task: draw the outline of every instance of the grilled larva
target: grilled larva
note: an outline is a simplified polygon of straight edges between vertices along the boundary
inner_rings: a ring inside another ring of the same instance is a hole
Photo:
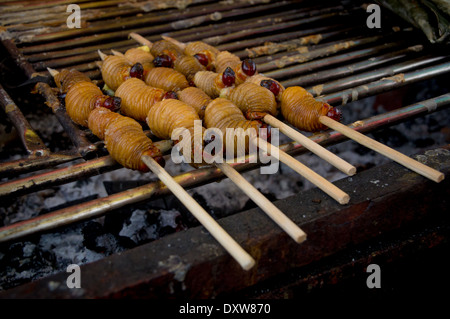
[[[114,91],[126,80],[132,77],[142,79],[143,75],[144,69],[141,63],[137,63],[133,65],[126,57],[110,55],[105,57],[101,67],[101,71],[102,77],[108,87]]]
[[[195,155],[196,154],[202,155],[203,147],[203,137],[204,129],[202,126],[200,130],[195,130],[194,125],[196,121],[202,122],[194,108],[181,101],[174,99],[166,99],[157,103],[150,109],[147,119],[147,123],[154,135],[162,139],[171,139],[174,132],[174,130],[179,130],[175,133],[182,135],[183,130],[188,130],[190,134],[191,139],[190,143],[191,147],[191,159],[186,159],[193,167],[204,164],[201,162],[196,164]],[[202,141],[201,144],[197,145],[196,141]],[[182,137],[180,140],[175,142],[182,141]]]
[[[153,43],[150,49],[150,53],[157,59],[155,62],[155,66],[164,66],[169,67],[169,65],[159,65],[159,63],[173,63],[179,56],[183,55],[183,50],[176,45],[169,41],[165,40],[160,40]]]
[[[145,164],[141,160],[142,156],[147,155],[152,157],[163,166],[164,162],[161,152],[144,133],[140,124],[131,118],[120,115],[103,108],[98,108],[91,112],[88,122],[91,130],[94,134],[105,141],[105,145],[111,156],[113,158],[124,167],[145,172],[149,170]]]
[[[124,54],[125,58],[126,58],[131,62],[134,64],[137,63],[146,64],[150,64],[154,61],[154,57],[150,52],[149,48],[146,46],[139,46],[141,47],[132,48],[127,50]]]
[[[281,97],[281,110],[282,114],[287,121],[299,129],[305,131],[313,132],[327,129],[319,120],[319,116],[327,116],[335,120],[340,121],[341,119],[341,112],[327,103],[318,101],[307,91],[304,88],[297,86],[286,88]]]
[[[179,128],[184,128],[188,129],[193,128],[195,120],[200,120],[194,108],[181,101],[174,99],[167,99],[155,104],[150,110],[146,120],[149,127],[154,135],[162,139],[171,139],[172,134],[174,129]]]
[[[150,69],[154,67],[153,63],[154,57],[149,51],[151,50],[146,46],[142,46],[138,47],[129,49],[125,52],[124,57],[134,64],[138,63],[142,64],[142,65],[144,69],[143,76],[145,76]]]
[[[177,71],[184,75],[188,81],[192,81],[196,73],[201,71],[205,71],[206,67],[202,65],[199,61],[199,60],[192,56],[186,55],[182,55],[176,59],[173,65],[173,68]]]
[[[202,120],[204,117],[204,112],[207,106],[212,100],[204,91],[196,87],[188,87],[178,93],[178,99],[194,108],[197,113]]]
[[[204,121],[206,128],[216,128],[222,131],[224,147],[227,148],[226,129],[230,128],[236,129],[241,128],[244,132],[248,129],[254,129],[256,134],[258,134],[259,130],[263,125],[259,121],[247,120],[240,109],[229,100],[224,98],[216,98],[206,107]],[[239,135],[234,135],[234,149],[237,150],[238,144]],[[248,151],[249,145],[248,135],[247,137],[246,135],[245,146],[246,151]]]
[[[144,122],[151,107],[157,102],[161,101],[166,94],[165,90],[149,86],[141,80],[134,78],[130,78],[120,85],[115,92],[116,96],[121,98],[122,102],[121,107],[121,113],[136,120]]]
[[[162,89],[166,91],[172,91],[176,92],[185,88],[189,86],[189,84],[185,76],[179,72],[173,69],[164,67],[155,67],[148,72],[145,78],[145,83],[150,86]]]
[[[280,102],[281,100],[281,96],[283,92],[285,89],[279,82],[271,78],[265,76],[261,74],[256,74],[252,76],[247,78],[246,81],[247,82],[253,83],[261,86],[264,87],[273,93],[277,101]]]
[[[215,69],[217,73],[223,72],[228,67],[232,68],[236,76],[235,85],[237,86],[243,83],[247,78],[256,74],[256,64],[252,60],[248,59],[241,61],[239,57],[227,51],[222,51],[217,54],[215,61]]]
[[[196,73],[194,77],[194,82],[195,86],[203,90],[206,94],[212,98],[215,98],[219,96],[222,89],[224,88],[233,86],[235,81],[235,75],[233,70],[229,67],[222,73],[217,73],[210,71],[201,71]]]
[[[93,82],[82,81],[84,82],[78,82],[71,86],[66,95],[65,100],[65,105],[67,113],[75,123],[87,127],[88,125],[88,118],[91,111],[98,107],[108,106],[107,107],[115,110],[117,99],[115,100],[111,97],[103,94],[103,93]]]
[[[79,82],[91,82],[90,78],[83,73],[74,69],[68,70],[70,69],[63,69],[55,75],[54,76],[54,80],[56,85],[60,90],[61,93],[65,93],[75,84]]]
[[[277,104],[274,95],[266,89],[253,83],[245,82],[244,83],[234,88],[222,89],[220,96],[231,100],[243,112],[247,119],[253,120],[262,119],[266,114],[270,114],[276,117],[277,111]]]
[[[176,40],[172,38],[163,36],[164,39],[172,43],[182,50],[184,54],[195,57],[202,65],[206,67],[206,69],[210,71],[214,69],[214,66],[217,54],[221,52],[214,47],[204,42],[199,41],[195,41],[187,43],[183,43]]]

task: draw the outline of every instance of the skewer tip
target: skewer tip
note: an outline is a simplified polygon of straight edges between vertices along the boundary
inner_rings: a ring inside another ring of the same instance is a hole
[[[131,38],[137,42],[143,45],[149,47],[147,48],[151,48],[153,44],[152,42],[145,38],[141,35],[137,33],[133,32],[132,32],[128,34],[128,37]]]
[[[47,67],[47,69],[51,76],[54,77],[58,74],[59,74],[59,71],[56,70],[51,68]]]
[[[106,59],[107,55],[102,52],[98,49],[97,51],[102,61],[104,61]]]
[[[124,56],[124,54],[116,50],[112,49],[111,48],[111,53],[116,56]]]

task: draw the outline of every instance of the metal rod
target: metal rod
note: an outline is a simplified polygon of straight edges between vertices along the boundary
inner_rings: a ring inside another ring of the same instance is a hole
[[[325,40],[338,36],[343,36],[353,29],[351,28],[340,29],[336,30],[336,25],[334,31],[323,33],[314,33],[308,32],[308,35],[302,36],[282,42],[272,43],[265,43],[264,45],[256,47],[247,47],[244,51],[236,52],[235,54],[241,57],[246,56],[253,58],[265,55],[272,55],[279,52],[290,51],[294,50],[299,47],[311,44],[317,44]]]
[[[52,153],[46,156],[33,156],[18,160],[0,163],[0,178],[11,177],[17,178],[21,174],[32,172],[42,169],[52,167],[65,163],[76,160],[82,158],[79,154],[72,152],[63,152],[59,153]]]
[[[344,105],[350,102],[354,101],[390,90],[427,79],[450,72],[450,62],[446,62],[441,64],[428,67],[404,74],[402,73],[373,82],[367,83],[367,84],[344,90],[327,95],[321,96],[316,99],[326,101],[332,105]]]
[[[242,49],[247,49],[252,50],[252,47],[273,41],[276,42],[299,38],[309,35],[318,34],[331,30],[334,30],[342,28],[342,25],[336,25],[328,26],[313,28],[305,30],[299,30],[288,32],[279,33],[271,35],[255,38],[246,39],[239,41],[222,44],[217,46],[217,50],[218,49],[222,51],[227,50],[234,53],[240,57],[248,56],[249,54],[246,50],[236,51]]]
[[[91,43],[97,43],[101,41],[122,38],[126,38],[130,32],[135,32],[142,35],[155,34],[160,34],[168,31],[189,28],[193,26],[221,19],[250,14],[279,7],[282,4],[287,4],[286,0],[279,3],[274,3],[257,6],[247,7],[249,3],[243,2],[239,2],[231,5],[227,4],[215,4],[203,7],[201,11],[187,10],[176,15],[174,14],[160,15],[133,19],[129,23],[115,22],[94,28],[83,28],[79,30],[75,30],[63,31],[50,34],[38,34],[34,36],[17,39],[24,43],[32,43],[65,39],[70,37],[70,39],[39,45],[38,47],[41,52]],[[104,32],[116,26],[121,31]],[[159,22],[174,21],[170,23],[157,24]],[[146,27],[134,28],[141,25],[146,25]],[[97,32],[103,32],[100,34],[88,35]],[[73,36],[82,36],[74,39]],[[129,28],[124,30],[127,26]]]
[[[344,77],[336,80],[317,85],[311,88],[307,88],[308,91],[315,96],[326,94],[330,94],[330,93],[364,84],[373,81],[378,80],[384,77],[393,76],[396,74],[413,70],[448,58],[445,56],[436,56],[429,55],[421,57],[412,60],[408,60],[400,63],[371,71],[361,73],[355,76]]]
[[[149,184],[102,198],[66,208],[35,218],[13,224],[0,228],[0,242],[4,242],[47,230],[103,215],[112,210],[168,194],[171,192],[161,182],[154,182]],[[389,112],[359,121],[354,124],[359,132],[369,132],[381,127],[391,126],[406,119],[434,112],[450,105],[450,93],[420,102]],[[220,170],[214,167],[209,167],[195,170],[175,176],[174,180],[184,188],[191,188],[214,181],[223,176]],[[329,145],[344,141],[346,137],[339,133],[327,131],[323,133],[313,135],[311,139],[320,144]],[[280,146],[280,149],[291,154],[297,154],[307,151],[297,143],[293,142]],[[252,158],[247,156],[245,164],[229,164],[240,171],[257,168],[259,164],[251,164]]]
[[[36,84],[37,91],[46,99],[47,105],[51,108],[53,112],[73,143],[80,154],[84,158],[88,159],[94,157],[97,150],[97,148],[94,144],[90,143],[86,137],[86,133],[78,128],[73,122],[68,115],[65,109],[61,104],[58,98],[52,89],[47,83],[40,82]]]
[[[121,166],[109,156],[101,156],[103,157],[82,162],[78,164],[57,169],[47,172],[25,177],[0,184],[0,197],[19,196],[50,187],[62,185],[71,182],[84,178],[98,175],[102,173],[112,171],[121,168]],[[164,153],[171,149],[172,145],[172,141],[158,141],[153,143]],[[66,159],[70,160],[76,159],[74,157]],[[44,167],[49,167],[50,163],[49,163]],[[78,160],[82,157],[78,156]],[[41,163],[41,165],[45,165],[45,163]]]
[[[50,152],[41,139],[28,122],[19,108],[0,84],[0,104],[10,120],[13,124],[16,129],[24,147],[27,152],[29,156],[47,156]]]
[[[293,85],[289,82],[297,80],[292,76],[311,72],[318,69],[344,63],[350,61],[367,57],[374,54],[378,54],[387,50],[391,50],[405,44],[404,43],[390,42],[379,45],[332,56],[304,63],[281,69],[265,72],[265,75],[276,79],[280,79],[289,77],[289,79],[281,82],[286,88]]]
[[[7,31],[1,31],[0,29],[0,38],[2,43],[7,50],[10,56],[15,60],[17,65],[22,69],[28,78],[30,78],[34,77],[38,75],[32,66],[18,49],[15,44],[11,39],[2,36],[2,32],[4,35]]]
[[[271,70],[284,68],[292,65],[306,62],[316,58],[328,56],[334,54],[360,46],[369,44],[374,43],[380,40],[385,39],[385,36],[373,36],[368,38],[349,40],[345,41],[323,47],[319,49],[314,50],[298,54],[295,54],[275,59],[265,63],[258,63],[258,61],[254,61],[258,66],[258,70],[265,73]]]
[[[247,29],[241,29],[241,30],[223,35],[218,35],[211,37],[207,38],[203,38],[203,41],[212,45],[218,45],[223,43],[235,41],[238,39],[245,38],[263,33],[278,31],[295,27],[298,27],[302,25],[338,16],[338,13],[334,12],[329,13],[330,9],[324,9],[317,12],[327,12],[327,13],[319,15],[312,14],[312,16],[307,12],[301,12],[297,14],[293,17],[288,19],[283,19],[283,21],[277,21],[277,23],[275,24],[258,27],[254,27]],[[282,22],[290,19],[294,19],[294,21]]]
[[[410,47],[393,52],[389,52],[381,55],[372,57],[369,59],[365,59],[359,62],[346,65],[341,67],[333,68],[332,72],[328,69],[289,79],[281,82],[285,87],[294,86],[300,86],[305,87],[308,85],[314,84],[326,80],[330,81],[342,77],[350,75],[354,73],[369,69],[404,58],[417,52],[421,52],[423,49],[422,45],[409,46]]]

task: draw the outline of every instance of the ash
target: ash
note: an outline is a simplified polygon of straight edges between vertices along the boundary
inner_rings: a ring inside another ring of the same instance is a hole
[[[63,229],[0,245],[0,291],[59,272],[64,272],[69,264],[83,264],[90,263],[105,257],[198,225],[195,219],[174,196],[168,196],[109,213],[102,217],[68,226]],[[120,184],[134,187],[157,180],[152,173],[143,174],[123,168],[118,170],[16,198],[0,207],[0,224],[7,225],[58,209],[64,206],[108,195],[121,190]],[[415,119],[410,120],[389,128],[379,130],[369,136],[407,155],[413,154],[448,144],[450,139],[450,108]],[[345,124],[389,111],[394,103],[392,96],[401,96],[400,106],[407,105],[446,93],[443,79],[434,79],[422,84],[414,85],[405,90],[391,92],[341,106]],[[215,218],[221,218],[256,206],[230,180],[225,179],[187,191]],[[258,169],[243,173],[244,177],[272,201],[285,198],[315,186],[281,162],[277,174],[262,175]],[[347,141],[327,148],[358,168],[358,172],[391,161],[383,156],[352,141]],[[57,136],[62,137],[64,133],[53,115],[48,112],[28,118],[31,124],[46,142]],[[332,182],[347,176],[310,152],[296,157],[299,161]],[[193,169],[188,164],[176,164],[167,160],[166,170],[173,176]],[[63,141],[53,146],[53,151],[67,148]],[[280,144],[291,142],[288,138],[280,134]],[[22,156],[9,156],[9,161]],[[2,149],[0,153],[4,156],[6,150]]]

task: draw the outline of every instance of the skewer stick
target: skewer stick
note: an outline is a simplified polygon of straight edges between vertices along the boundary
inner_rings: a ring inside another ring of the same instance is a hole
[[[116,50],[112,49],[111,48],[111,53],[116,56],[122,56],[123,58],[124,54]]]
[[[187,46],[186,43],[181,42],[173,38],[166,36],[162,35],[161,37],[165,40],[170,42],[176,45],[181,49],[184,50],[186,47]]]
[[[216,163],[215,165],[247,195],[278,225],[299,244],[306,240],[306,233],[302,230],[270,201],[262,194],[237,171],[227,163]]]
[[[152,157],[144,155],[141,159],[149,168],[172,192],[212,235],[235,259],[245,271],[251,269],[255,264],[255,260],[241,247],[238,244],[206,211],[187,193],[185,189],[180,186],[165,169],[160,166]]]
[[[264,151],[273,156],[273,154],[278,154],[279,160],[287,165],[301,175],[311,182],[326,193],[331,197],[341,204],[347,204],[350,198],[348,194],[344,192],[333,184],[294,158],[278,148],[264,140],[259,137],[255,137],[251,139],[252,142]]]
[[[319,119],[321,123],[357,142],[387,157],[412,170],[436,182],[441,182],[444,178],[444,174],[411,158],[387,146],[364,135],[359,132],[344,125],[326,116],[321,116]]]
[[[150,48],[153,46],[153,43],[147,39],[140,35],[136,33],[133,32],[129,34],[129,37],[133,39],[139,43],[146,46]]]
[[[331,164],[340,170],[344,173],[350,176],[354,175],[356,172],[356,167],[355,167],[320,145],[294,129],[272,116],[273,115],[268,114],[263,118],[264,122],[274,127],[279,128],[281,132],[295,141],[299,143],[312,152],[318,156]]]
[[[50,74],[53,78],[58,74],[59,74],[59,71],[56,70],[51,68],[47,67],[47,69]]]
[[[102,61],[104,61],[107,57],[108,56],[99,50],[97,50],[98,53]]]

